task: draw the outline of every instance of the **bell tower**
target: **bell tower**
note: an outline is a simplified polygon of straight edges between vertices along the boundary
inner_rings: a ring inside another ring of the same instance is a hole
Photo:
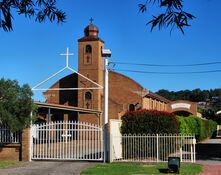
[[[104,60],[102,56],[102,50],[104,47],[104,41],[99,38],[98,36],[99,30],[96,26],[92,24],[92,20],[91,22],[84,30],[84,37],[80,38],[78,41],[78,72],[92,80],[102,86],[104,86]],[[79,90],[78,93],[78,107],[83,108],[93,109],[96,110],[102,110],[102,103],[103,89],[97,90],[93,90],[89,89],[91,90]],[[81,88],[85,88],[98,87],[81,76],[80,76],[78,76],[78,87]]]

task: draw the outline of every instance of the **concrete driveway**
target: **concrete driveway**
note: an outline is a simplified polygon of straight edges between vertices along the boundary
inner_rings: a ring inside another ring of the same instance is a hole
[[[198,164],[202,164],[204,169],[204,172],[198,175],[221,175],[221,139],[219,138],[215,138],[217,139],[209,139],[202,142],[196,145],[196,154],[197,162]]]
[[[86,162],[66,162],[68,161],[61,162],[53,161],[55,162],[49,161],[32,161],[34,162],[30,162],[22,164],[18,167],[11,168],[7,169],[0,169],[0,175],[79,175],[82,170],[89,167],[96,165],[96,163]]]

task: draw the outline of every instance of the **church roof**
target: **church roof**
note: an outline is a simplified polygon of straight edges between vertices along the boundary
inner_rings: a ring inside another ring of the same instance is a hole
[[[86,26],[84,30],[84,37],[80,38],[78,41],[78,42],[89,41],[100,41],[104,43],[104,41],[98,37],[99,30],[98,27],[92,24],[91,24],[87,26]]]
[[[42,102],[33,102],[40,108],[44,108],[57,109],[67,111],[76,111],[81,113],[85,113],[96,114],[102,113],[102,111],[95,110],[91,109],[82,108],[66,105],[56,104],[52,103]]]
[[[92,32],[96,35],[98,35],[99,31],[98,27],[92,24],[91,24],[87,26],[86,27],[84,30],[85,36],[91,35],[90,34],[90,32]]]
[[[116,93],[121,89],[124,91],[130,91],[139,95],[142,97],[150,97],[157,100],[162,101],[166,103],[168,103],[171,101],[159,95],[152,92],[145,88],[137,82],[131,78],[117,72],[111,71],[109,73],[110,84],[109,85],[111,89],[113,83],[114,84],[113,87],[115,89]],[[122,82],[123,83],[126,82],[128,83],[131,82],[129,86],[128,85],[122,86]],[[119,97],[118,100],[120,100]],[[123,93],[125,92],[120,92]],[[120,85],[121,83],[121,87]],[[118,95],[120,95],[119,93]],[[117,80],[119,81],[116,81]],[[118,86],[120,87],[117,87]],[[135,90],[136,89],[138,90]]]
[[[168,103],[171,101],[157,94],[150,91],[148,92],[150,93],[146,94],[146,97],[150,97],[154,99],[159,99],[157,100],[163,101],[167,103]]]

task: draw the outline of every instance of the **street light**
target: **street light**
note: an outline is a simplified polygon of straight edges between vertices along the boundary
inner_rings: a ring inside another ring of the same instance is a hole
[[[102,52],[102,56],[105,57],[111,57],[111,50],[109,49],[103,49]]]
[[[104,143],[103,147],[104,155],[104,162],[106,162],[107,156],[107,151],[108,149],[107,150],[108,141],[107,143],[108,133],[108,67],[109,63],[108,58],[111,57],[111,50],[109,49],[103,49],[102,52],[102,56],[105,57],[105,77],[104,94]]]

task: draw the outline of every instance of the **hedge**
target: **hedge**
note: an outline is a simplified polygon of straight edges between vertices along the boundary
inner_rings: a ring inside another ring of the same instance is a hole
[[[171,113],[161,111],[151,110],[137,110],[139,111],[127,112],[122,118],[121,134],[144,134],[142,133],[150,134],[157,134],[155,133],[162,134],[178,134],[179,132],[179,125],[175,115]]]
[[[215,121],[211,120],[207,120],[203,119],[193,116],[185,117],[181,116],[177,116],[177,120],[179,121],[179,132],[182,134],[194,134],[196,137],[197,141],[200,141],[206,138],[209,138],[213,136],[213,135],[216,131],[217,124]]]
[[[161,111],[149,110],[137,110],[139,111],[127,112],[122,118],[121,134],[137,134],[135,135],[143,134],[182,134],[187,135],[191,134],[196,136],[197,142],[208,137],[211,137],[216,129],[216,122],[209,120],[205,120],[192,116],[188,117],[176,116],[171,113]],[[158,146],[159,150],[168,149],[165,153],[159,151],[159,159],[163,158],[163,156],[167,156],[166,154],[177,149],[176,147],[171,147],[171,142],[176,142],[176,138],[172,139],[170,138],[168,141],[164,139],[162,144],[159,139],[159,145],[155,145],[158,143],[156,142],[150,142],[146,143],[148,147],[143,147],[139,146],[140,140],[139,136],[138,138],[129,139],[128,138],[126,142],[122,140],[123,150],[123,154],[126,153],[128,158],[139,158],[139,155],[144,155],[149,148],[151,153],[151,147],[156,147]]]
[[[214,136],[216,134],[217,128],[217,122],[216,122],[212,120],[208,120],[208,137]]]
[[[141,134],[178,134],[179,130],[179,128],[178,123],[174,114],[166,112],[151,110],[137,110],[139,111],[127,112],[122,118],[121,134],[136,134],[138,135]],[[171,147],[170,143],[175,142],[175,138],[174,140],[166,138],[162,140],[160,138],[159,143],[156,140],[156,138],[151,138],[153,142],[149,142],[145,143],[147,147],[141,147],[140,144],[140,138],[138,137],[139,138],[128,139],[122,143],[123,147],[123,155],[124,155],[126,151],[127,157],[128,158],[140,158],[139,155],[145,155],[147,152],[150,153],[155,150],[155,155],[157,155],[156,150],[157,149],[153,150],[152,147],[155,148],[158,146],[159,150],[168,149],[168,151],[162,152],[161,151],[158,153],[159,159],[160,159],[167,155],[171,151],[176,149],[175,147]],[[148,155],[149,157],[154,156],[152,155]],[[155,139],[154,143],[153,139]],[[168,144],[168,146],[164,145]]]
[[[206,138],[208,138],[212,137],[214,133],[215,133],[217,128],[217,124],[215,121],[202,119],[198,117],[192,116],[187,117],[179,116],[176,117],[174,114],[166,112],[153,110],[136,110],[138,111],[127,112],[122,118],[121,134],[179,134],[192,134],[196,136],[197,141],[200,141]]]

